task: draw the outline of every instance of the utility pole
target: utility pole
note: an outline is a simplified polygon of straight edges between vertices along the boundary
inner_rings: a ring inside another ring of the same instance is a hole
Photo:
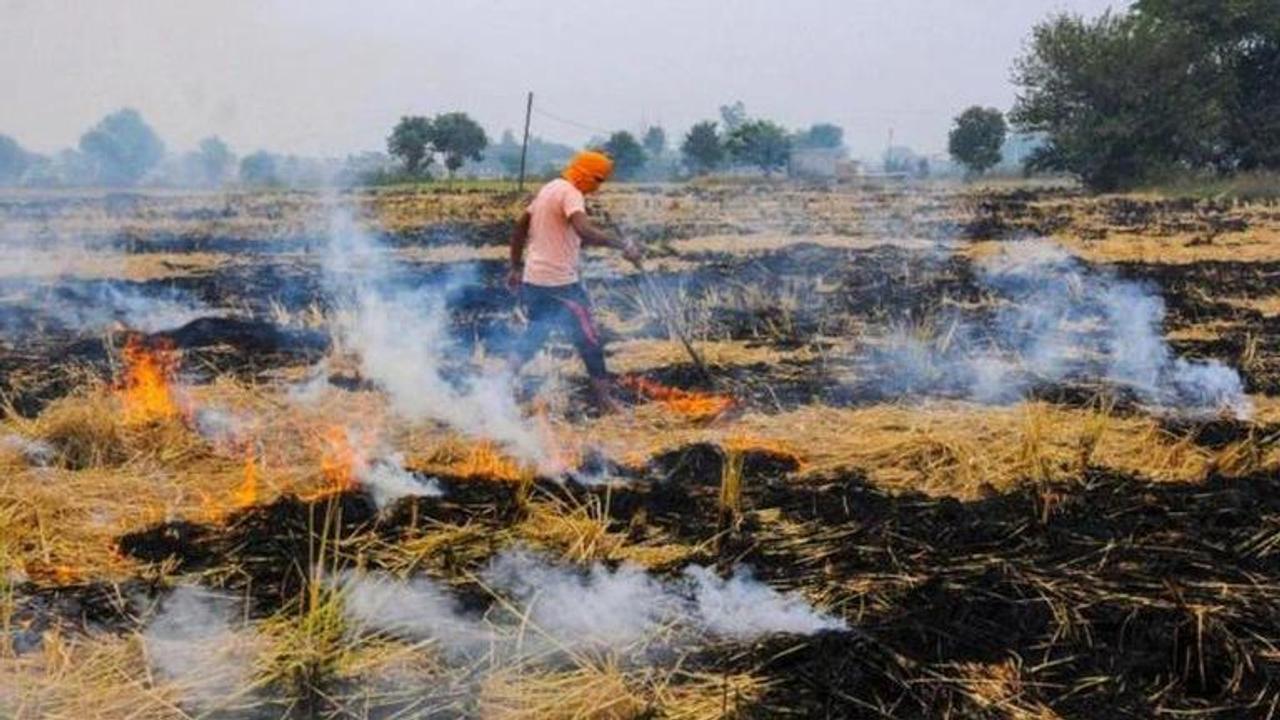
[[[522,192],[526,168],[526,160],[528,145],[531,110],[533,99],[533,93],[530,91],[527,96],[526,113],[525,121],[518,182],[518,191]]]

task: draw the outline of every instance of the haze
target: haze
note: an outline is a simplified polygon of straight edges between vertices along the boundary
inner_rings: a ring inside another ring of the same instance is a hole
[[[125,105],[138,109],[174,150],[190,149],[202,137],[218,133],[240,153],[258,149],[326,156],[382,149],[386,134],[401,114],[464,110],[481,122],[495,139],[503,129],[520,129],[526,90],[535,92],[534,134],[576,144],[611,131],[658,123],[677,134],[699,119],[716,118],[718,106],[741,98],[749,112],[796,127],[819,121],[838,123],[856,155],[877,155],[893,130],[895,142],[926,152],[940,151],[952,116],[971,103],[1007,109],[1015,97],[1009,70],[1035,22],[1056,11],[1099,14],[1113,3],[1108,0],[867,0],[705,1],[659,0],[524,2],[513,0],[456,3],[299,1],[174,2],[161,0],[0,0],[0,67],[6,68],[0,110],[0,130],[35,151],[48,152],[75,145],[81,133],[106,113]]]

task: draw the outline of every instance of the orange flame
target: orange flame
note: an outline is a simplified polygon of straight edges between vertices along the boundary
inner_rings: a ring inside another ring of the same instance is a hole
[[[123,404],[125,423],[130,424],[145,424],[150,422],[171,420],[179,415],[179,408],[172,389],[171,380],[177,364],[171,344],[162,341],[151,348],[146,347],[137,335],[130,337],[123,351],[124,371],[123,381],[119,394]]]
[[[236,506],[242,508],[254,505],[258,499],[257,467],[255,446],[253,442],[247,442],[246,448],[243,481],[234,494],[234,501]]]
[[[729,396],[685,390],[666,386],[638,375],[623,376],[619,381],[621,385],[649,399],[657,402],[675,413],[697,421],[713,419],[728,411],[736,402]]]
[[[363,464],[362,456],[352,445],[348,431],[343,427],[334,425],[326,428],[321,437],[321,473],[326,482],[330,492],[345,492],[353,489],[357,486],[356,472],[358,466]]]
[[[471,445],[468,454],[456,467],[457,474],[464,477],[480,477],[513,481],[524,479],[529,474],[518,462],[501,452],[493,441],[482,441]]]

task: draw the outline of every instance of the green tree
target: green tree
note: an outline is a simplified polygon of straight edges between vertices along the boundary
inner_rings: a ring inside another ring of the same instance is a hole
[[[843,130],[839,126],[828,123],[818,123],[803,131],[797,133],[795,140],[795,147],[821,149],[837,149],[843,146]]]
[[[642,143],[645,150],[649,156],[655,158],[660,157],[665,154],[667,146],[667,141],[666,134],[663,128],[659,126],[651,126],[644,132]]]
[[[482,160],[482,151],[488,146],[488,138],[483,128],[466,114],[462,112],[451,112],[438,115],[430,122],[429,136],[432,148],[444,156],[444,164],[451,177],[464,163],[467,159],[478,161]]]
[[[1022,89],[1009,117],[1021,132],[1042,133],[1046,143],[1028,160],[1028,168],[1069,171],[1094,190],[1113,190],[1157,177],[1178,168],[1201,167],[1216,163],[1224,115],[1221,86],[1214,65],[1193,63],[1196,52],[1194,39],[1141,15],[1105,13],[1093,21],[1062,14],[1035,26],[1027,54],[1015,63],[1014,82]]]
[[[956,117],[948,139],[948,150],[953,159],[965,166],[968,172],[979,175],[1002,161],[1001,149],[1005,139],[1007,129],[1004,117],[998,109],[972,106]]]
[[[239,168],[240,182],[249,185],[274,185],[279,183],[277,158],[267,151],[261,150],[242,158]]]
[[[731,133],[747,122],[748,118],[744,104],[740,99],[731,104],[719,106],[719,112],[726,134]]]
[[[619,131],[612,134],[602,146],[602,150],[611,157],[614,163],[616,176],[621,180],[631,179],[644,166],[646,159],[644,149],[631,133],[624,131]]]
[[[95,180],[107,185],[134,185],[164,157],[165,148],[162,141],[136,110],[126,108],[105,116],[98,124],[81,136],[79,143],[80,150],[94,166]]]
[[[785,167],[790,159],[791,149],[790,139],[784,128],[770,121],[757,119],[744,122],[728,134],[725,143],[729,157],[739,164],[759,167],[767,176]]]
[[[1212,89],[1221,109],[1218,141],[1210,145],[1211,163],[1221,170],[1268,168],[1280,168],[1280,3],[1271,0],[1139,0],[1134,5],[1134,14],[1163,35],[1179,38],[1190,53],[1185,62],[1203,85]]]
[[[228,171],[235,162],[235,158],[226,143],[216,136],[212,136],[202,140],[199,144],[196,156],[197,166],[203,181],[206,185],[215,186],[221,183],[226,179]]]
[[[417,176],[425,172],[431,161],[430,149],[433,131],[432,124],[428,118],[420,116],[402,116],[387,139],[388,154],[402,161],[406,173],[412,176]]]
[[[686,166],[692,172],[699,175],[708,173],[719,167],[723,161],[725,153],[722,141],[717,129],[717,123],[713,121],[703,121],[692,126],[686,135],[681,145],[681,152]]]
[[[22,177],[35,158],[21,147],[14,139],[5,135],[0,135],[0,185],[16,184]]]

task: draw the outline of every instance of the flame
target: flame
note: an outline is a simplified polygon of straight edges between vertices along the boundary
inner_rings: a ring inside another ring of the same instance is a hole
[[[675,413],[697,421],[713,419],[727,411],[735,404],[733,399],[729,396],[685,390],[666,386],[638,375],[623,376],[619,381],[621,385],[649,399],[657,402]]]
[[[321,436],[321,473],[325,481],[329,492],[344,492],[354,489],[357,484],[357,468],[363,464],[363,457],[352,444],[347,428],[335,425],[325,429]]]
[[[467,454],[452,468],[457,475],[470,478],[488,478],[500,480],[517,481],[527,479],[530,473],[527,468],[500,451],[496,443],[487,440],[472,444]]]
[[[243,481],[234,494],[234,502],[237,507],[242,508],[254,505],[258,499],[257,467],[255,445],[252,441],[246,444]]]
[[[176,367],[176,360],[171,343],[162,341],[149,348],[136,335],[129,338],[123,351],[124,371],[123,382],[119,392],[123,405],[125,422],[132,425],[171,420],[179,415],[179,408],[170,382]]]

